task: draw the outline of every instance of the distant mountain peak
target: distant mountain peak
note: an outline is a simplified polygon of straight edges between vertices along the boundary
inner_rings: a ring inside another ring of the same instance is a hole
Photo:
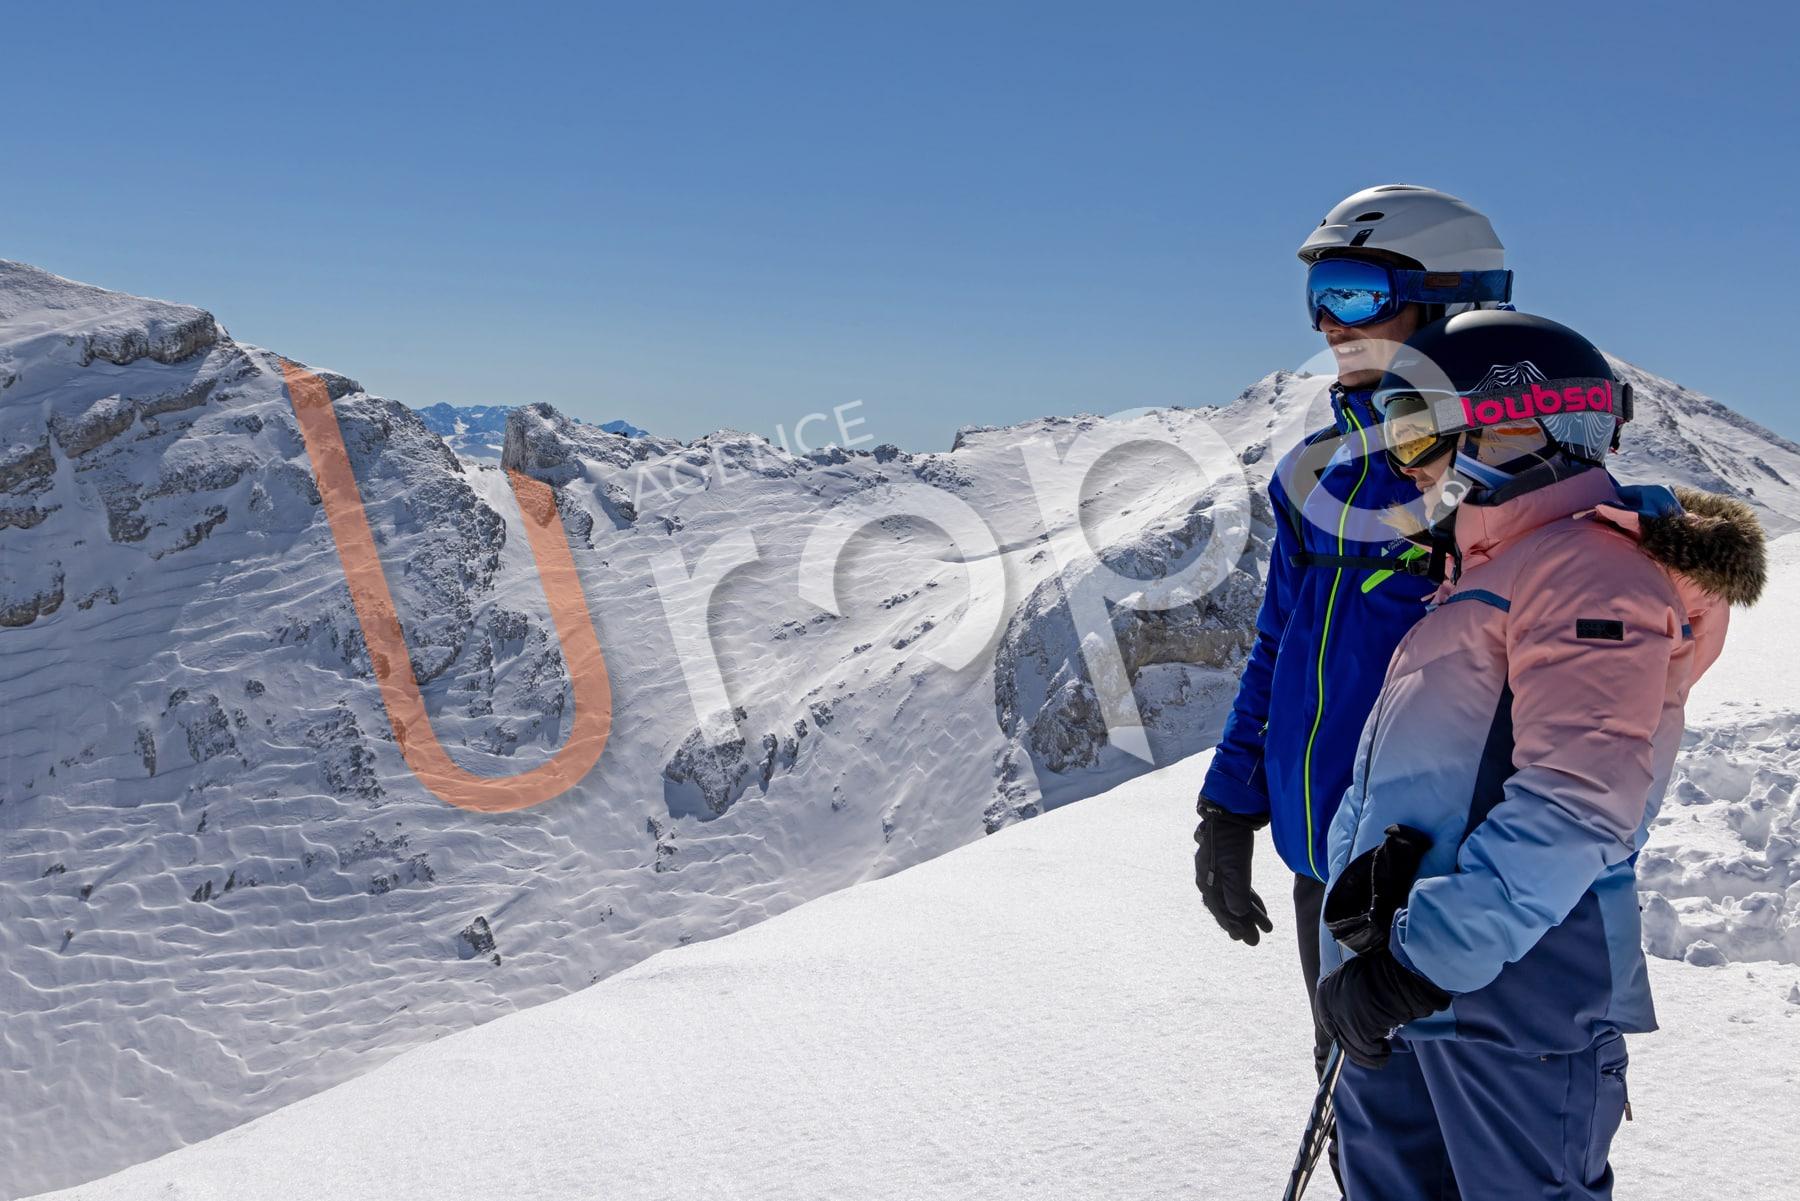
[[[502,456],[508,419],[512,411],[521,406],[511,404],[459,405],[440,402],[414,409],[430,430],[444,440],[459,456],[479,462],[498,463]],[[572,416],[568,419],[620,437],[631,439],[649,437],[648,432],[625,420],[617,419],[601,423],[586,422]]]

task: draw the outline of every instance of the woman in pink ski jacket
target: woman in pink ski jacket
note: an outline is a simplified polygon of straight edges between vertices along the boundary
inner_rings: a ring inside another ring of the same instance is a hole
[[[1565,326],[1526,314],[1480,311],[1441,321],[1411,338],[1376,394],[1394,463],[1420,483],[1441,514],[1429,535],[1447,542],[1454,569],[1395,652],[1359,746],[1353,781],[1331,826],[1324,962],[1317,1012],[1348,1058],[1336,1097],[1350,1201],[1467,1196],[1518,1198],[1610,1198],[1609,1143],[1625,1108],[1625,1033],[1656,1028],[1640,937],[1634,866],[1681,744],[1687,692],[1721,650],[1729,604],[1754,601],[1764,581],[1762,533],[1747,505],[1702,493],[1619,488],[1601,465],[1629,411],[1629,394],[1594,347]]]

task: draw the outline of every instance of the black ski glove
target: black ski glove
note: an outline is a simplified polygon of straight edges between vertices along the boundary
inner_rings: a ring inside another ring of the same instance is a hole
[[[1251,887],[1251,867],[1255,831],[1268,822],[1268,816],[1253,817],[1232,812],[1201,797],[1197,807],[1201,819],[1196,831],[1196,882],[1208,910],[1229,936],[1253,946],[1273,928],[1263,901]]]
[[[1387,827],[1385,841],[1347,864],[1323,904],[1323,922],[1336,941],[1360,955],[1386,946],[1394,914],[1405,906],[1420,865],[1432,842],[1429,836],[1419,830],[1397,824]]]
[[[1445,1008],[1454,998],[1422,976],[1403,967],[1387,948],[1351,958],[1319,981],[1314,1005],[1318,1021],[1351,1061],[1365,1068],[1378,1069],[1385,1065],[1390,1053],[1389,1037],[1397,1027]]]

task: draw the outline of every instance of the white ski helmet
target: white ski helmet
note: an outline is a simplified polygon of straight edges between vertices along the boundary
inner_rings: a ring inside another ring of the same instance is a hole
[[[1334,206],[1298,250],[1298,257],[1310,265],[1329,252],[1377,251],[1410,259],[1426,271],[1484,271],[1505,269],[1504,248],[1487,217],[1459,198],[1434,189],[1408,184],[1387,184],[1359,191]]]

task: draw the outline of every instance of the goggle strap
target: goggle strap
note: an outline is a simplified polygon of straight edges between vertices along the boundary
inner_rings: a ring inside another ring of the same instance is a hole
[[[1495,302],[1504,303],[1511,300],[1513,273],[1509,270],[1469,271],[1453,272],[1395,269],[1390,272],[1395,282],[1396,297],[1399,301],[1438,304]]]
[[[1590,394],[1603,386],[1610,399],[1610,409],[1596,408],[1591,411],[1607,412],[1622,423],[1633,419],[1633,398],[1630,384],[1598,377],[1570,377],[1539,381],[1526,381],[1467,394],[1435,389],[1397,389],[1375,392],[1371,402],[1384,423],[1392,416],[1392,405],[1406,399],[1422,400],[1429,408],[1434,429],[1442,435],[1570,412],[1588,411],[1578,395],[1571,402],[1565,397],[1568,390]],[[1494,406],[1491,417],[1486,412],[1489,405]]]

